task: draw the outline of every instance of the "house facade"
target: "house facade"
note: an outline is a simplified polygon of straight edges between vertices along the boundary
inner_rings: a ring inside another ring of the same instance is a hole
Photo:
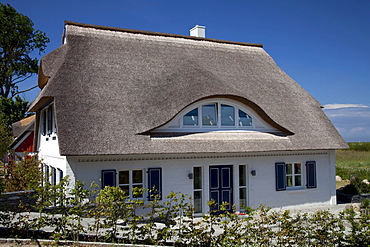
[[[36,112],[36,149],[56,183],[67,174],[71,179],[89,182],[94,181],[102,186],[119,186],[132,197],[140,197],[150,201],[150,192],[133,196],[132,188],[155,188],[163,197],[173,191],[191,195],[197,213],[205,213],[209,210],[207,203],[211,198],[220,204],[225,201],[235,205],[238,211],[244,206],[258,207],[261,203],[271,207],[318,203],[335,204],[335,150],[348,147],[324,113],[320,104],[276,65],[272,58],[265,52],[262,45],[227,41],[205,38],[90,25],[66,21],[62,46],[45,56],[41,61],[38,83],[41,91],[29,110]]]

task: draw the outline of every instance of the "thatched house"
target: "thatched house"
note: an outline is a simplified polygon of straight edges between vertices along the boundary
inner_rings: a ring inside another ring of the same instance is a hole
[[[335,149],[345,148],[346,144],[323,112],[320,104],[281,69],[259,44],[240,43],[206,38],[88,25],[66,21],[65,25],[64,44],[41,59],[38,84],[42,90],[30,108],[36,113],[37,150],[44,162],[56,171],[55,180],[64,175],[83,181],[97,181],[103,187],[107,185],[119,186],[130,194],[133,187],[156,188],[164,195],[172,191],[193,195],[196,212],[205,212],[209,209],[206,203],[212,198],[219,202],[226,201],[236,205],[238,211],[241,205],[256,207],[262,204],[273,207],[313,203],[335,204]],[[147,198],[148,192],[141,196]]]
[[[16,156],[23,156],[24,153],[32,153],[35,151],[34,148],[34,139],[35,119],[35,115],[33,115],[12,124],[12,134],[14,137],[14,139],[10,146],[10,149],[14,150]],[[17,159],[17,157],[11,157],[12,160]],[[13,154],[10,155],[13,156]]]

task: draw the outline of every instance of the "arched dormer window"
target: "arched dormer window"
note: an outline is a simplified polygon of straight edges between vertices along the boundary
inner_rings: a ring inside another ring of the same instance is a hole
[[[252,117],[243,110],[236,106],[225,103],[213,102],[215,103],[206,103],[198,106],[183,115],[181,120],[183,127],[191,127],[214,128],[219,128],[217,127],[226,128],[248,128],[253,126],[253,122]]]
[[[215,98],[200,101],[189,106],[184,109],[168,123],[152,131],[155,132],[199,132],[222,131],[250,131],[273,132],[280,132],[278,130],[267,123],[251,108],[239,102],[229,99]]]

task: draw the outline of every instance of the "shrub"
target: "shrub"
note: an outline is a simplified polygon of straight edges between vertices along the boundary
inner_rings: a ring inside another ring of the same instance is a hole
[[[182,246],[192,246],[196,247],[205,246],[370,246],[370,215],[355,213],[353,209],[342,212],[339,216],[328,211],[319,211],[312,214],[304,213],[292,214],[288,211],[282,212],[271,210],[263,205],[256,209],[247,208],[242,216],[235,213],[235,207],[227,204],[220,205],[220,211],[216,210],[210,211],[201,218],[195,219],[192,201],[187,195],[172,192],[161,200],[156,197],[145,205],[142,199],[131,199],[118,187],[105,187],[93,201],[87,202],[87,198],[91,198],[92,194],[84,187],[84,183],[76,182],[74,188],[68,188],[68,179],[63,179],[60,185],[52,185],[47,183],[37,191],[39,199],[36,208],[40,214],[38,218],[33,218],[27,213],[0,211],[0,224],[3,228],[0,232],[1,237],[17,236],[18,238],[29,237],[38,238],[31,229],[38,231],[42,228],[52,229],[47,235],[42,235],[57,241],[61,239],[107,241],[118,243]],[[146,215],[137,215],[135,210],[138,206],[153,210]],[[215,210],[215,202],[211,201],[208,205]],[[86,224],[81,223],[87,218]],[[144,192],[138,191],[140,195]]]
[[[365,199],[361,202],[360,207],[361,208],[365,209],[369,209],[370,207],[370,199],[366,198],[368,199]]]
[[[15,161],[8,164],[5,168],[5,180],[4,178],[5,189],[7,192],[28,190],[32,190],[38,188],[42,179],[42,172],[40,168],[41,161],[38,159],[37,155],[31,156],[26,153],[22,156],[18,156],[19,161]]]
[[[370,192],[370,185],[364,182],[360,179],[357,177],[353,177],[355,178],[351,178],[350,184],[346,185],[343,189],[342,192],[346,194],[354,195],[363,194],[369,194]]]

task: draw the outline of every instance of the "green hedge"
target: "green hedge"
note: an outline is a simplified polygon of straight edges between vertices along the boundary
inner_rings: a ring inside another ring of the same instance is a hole
[[[56,242],[62,239],[70,239],[76,241],[86,240],[100,242],[161,245],[182,246],[370,246],[370,215],[356,213],[352,208],[337,215],[326,211],[318,211],[312,214],[304,213],[292,214],[288,211],[281,212],[273,211],[263,205],[257,209],[245,208],[243,215],[224,210],[230,205],[221,205],[221,211],[212,211],[198,218],[194,217],[194,211],[191,198],[181,193],[171,193],[160,201],[156,198],[149,202],[138,199],[131,201],[119,187],[106,187],[100,191],[95,190],[95,184],[90,189],[86,189],[82,183],[77,182],[72,190],[67,190],[69,180],[64,180],[58,185],[54,186],[47,184],[37,191],[38,200],[35,208],[37,212],[20,212],[21,206],[14,212],[4,208],[0,213],[1,237],[53,238]],[[147,208],[148,215],[139,215],[135,212],[140,208]],[[214,201],[207,204],[213,209]],[[141,194],[142,190],[136,193]]]
[[[350,148],[350,150],[359,151],[364,151],[369,152],[370,150],[370,142],[351,142],[353,143],[348,143],[348,144]]]

